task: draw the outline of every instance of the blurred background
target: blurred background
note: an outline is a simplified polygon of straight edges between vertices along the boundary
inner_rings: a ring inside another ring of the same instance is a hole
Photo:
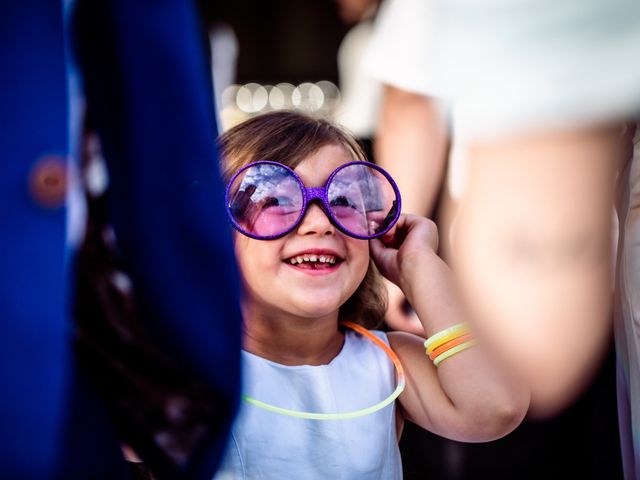
[[[340,101],[339,78],[336,55],[341,41],[350,26],[341,20],[337,6],[332,0],[274,0],[264,1],[244,0],[234,1],[226,0],[213,2],[200,0],[200,6],[209,36],[209,48],[212,53],[218,108],[225,128],[258,113],[284,108],[299,108],[331,115]]]
[[[329,116],[353,132],[372,157],[371,143],[375,135],[380,87],[365,74],[360,64],[380,3],[376,0],[200,0],[199,5],[212,61],[216,106],[222,128],[228,128],[254,115],[281,108],[297,108]],[[406,427],[400,444],[403,459],[405,478],[467,479],[488,476],[497,478],[622,478],[616,405],[615,356],[611,338],[609,352],[597,375],[586,390],[571,406],[552,418],[542,419],[528,418],[515,432],[503,439],[485,444],[464,444],[443,439],[410,425]]]

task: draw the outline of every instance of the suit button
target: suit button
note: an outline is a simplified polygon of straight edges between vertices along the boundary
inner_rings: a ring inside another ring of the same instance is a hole
[[[29,182],[29,187],[31,195],[35,202],[43,207],[53,209],[63,206],[65,202],[67,182],[67,172],[66,161],[64,157],[51,155],[39,159],[34,165],[31,170]]]

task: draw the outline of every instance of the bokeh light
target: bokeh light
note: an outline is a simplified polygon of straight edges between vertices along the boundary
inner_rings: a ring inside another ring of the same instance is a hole
[[[241,85],[233,84],[224,89],[219,100],[220,116],[223,129],[227,129],[253,116],[273,110],[288,109],[297,109],[316,114],[332,117],[339,106],[341,96],[338,87],[332,82],[325,80],[314,82],[303,82],[296,86],[290,83],[282,82],[275,85],[263,85],[252,82]]]

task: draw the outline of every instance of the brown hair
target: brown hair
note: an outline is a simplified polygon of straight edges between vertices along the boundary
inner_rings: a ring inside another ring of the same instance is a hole
[[[228,130],[218,138],[221,157],[221,171],[226,182],[234,173],[247,164],[260,160],[276,161],[293,169],[307,157],[326,145],[341,145],[351,154],[354,160],[366,160],[366,156],[362,148],[350,134],[324,118],[316,117],[297,111],[282,110],[256,116]],[[354,294],[341,306],[339,316],[341,320],[349,320],[373,329],[383,322],[386,309],[386,291],[383,287],[380,274],[371,259],[367,272],[362,282]]]

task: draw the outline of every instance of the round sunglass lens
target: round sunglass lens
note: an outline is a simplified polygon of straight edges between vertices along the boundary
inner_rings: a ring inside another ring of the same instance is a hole
[[[328,187],[327,197],[330,208],[335,220],[345,231],[358,237],[373,237],[382,233],[389,229],[398,216],[398,201],[394,187],[383,173],[366,163],[356,163],[342,168],[334,175]]]
[[[300,216],[303,204],[303,194],[299,183],[289,170],[279,165],[268,163],[258,163],[244,170],[232,180],[228,192],[228,209],[234,222],[244,233],[257,238],[274,238],[287,232],[296,222]]]

